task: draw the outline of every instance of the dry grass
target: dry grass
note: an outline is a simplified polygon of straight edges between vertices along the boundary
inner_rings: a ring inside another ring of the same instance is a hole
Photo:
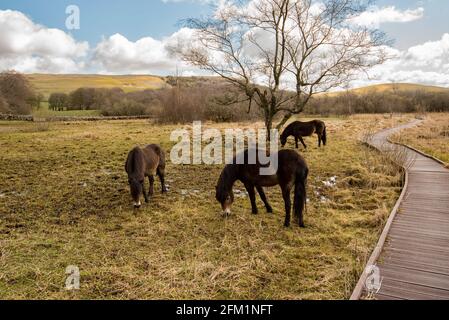
[[[445,162],[448,167],[449,165],[449,113],[431,113],[424,117],[424,122],[413,128],[405,130],[393,137],[394,141],[407,144],[411,146],[435,157]]]
[[[220,166],[168,166],[169,195],[157,194],[151,203],[135,214],[131,207],[123,165],[127,153],[134,145],[157,142],[167,149],[174,144],[167,139],[175,126],[155,126],[146,121],[55,123],[42,130],[29,123],[0,122],[0,145],[3,150],[0,161],[0,298],[17,299],[202,299],[343,299],[348,298],[377,240],[384,223],[400,192],[401,176],[397,168],[379,154],[358,142],[368,128],[381,129],[407,119],[378,116],[358,116],[348,119],[328,119],[329,147],[317,149],[315,139],[306,139],[311,149],[304,153],[311,168],[308,211],[306,215],[307,229],[283,228],[283,202],[277,187],[267,192],[276,214],[252,216],[248,199],[240,198],[235,203],[233,216],[225,221],[219,214],[219,208],[214,199],[214,186],[221,170]],[[64,291],[65,269],[69,265],[78,265],[81,272],[81,290],[76,292]],[[336,186],[324,185],[332,177],[336,177]],[[252,124],[240,123],[232,126],[246,127]],[[235,189],[244,190],[239,183]],[[226,125],[207,125],[219,128]]]
[[[441,93],[448,92],[449,88],[443,87],[433,86],[429,86],[417,84],[405,83],[397,83],[393,84],[381,84],[368,86],[349,90],[352,94],[362,94],[381,93],[389,91],[389,92],[398,91],[407,92],[405,91],[413,92],[420,91],[432,93]],[[341,92],[336,92],[326,93],[325,95],[331,96],[335,96],[342,93],[346,93],[346,91]]]

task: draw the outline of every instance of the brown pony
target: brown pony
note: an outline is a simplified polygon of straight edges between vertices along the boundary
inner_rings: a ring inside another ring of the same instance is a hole
[[[263,187],[272,187],[280,184],[285,204],[285,209],[286,213],[285,222],[286,227],[290,226],[291,214],[291,191],[294,186],[294,213],[298,217],[300,227],[304,227],[303,213],[306,203],[306,183],[309,171],[305,160],[296,151],[290,150],[281,150],[278,154],[278,171],[273,175],[261,176],[260,169],[264,167],[260,163],[257,156],[255,164],[237,164],[236,157],[232,164],[226,166],[220,176],[216,189],[216,198],[222,207],[223,212],[227,217],[231,212],[231,207],[234,201],[233,187],[236,181],[241,181],[244,185],[249,195],[252,207],[252,213],[257,215],[258,211],[256,203],[255,189],[257,190],[266,207],[268,213],[272,213],[273,211],[266,197]],[[244,163],[248,163],[248,149],[244,153]]]
[[[143,193],[146,203],[148,203],[150,198],[154,193],[154,176],[157,175],[159,176],[162,188],[162,193],[168,192],[165,185],[165,153],[159,145],[152,144],[144,148],[136,147],[130,152],[126,161],[125,168],[128,175],[128,180],[130,187],[131,195],[134,202],[134,208],[141,208],[140,196]],[[150,185],[148,195],[145,191],[144,181],[146,176],[148,177]]]
[[[283,148],[286,144],[287,140],[291,135],[295,138],[296,148],[299,149],[298,141],[301,141],[302,145],[307,149],[307,146],[302,138],[312,136],[315,132],[318,136],[318,147],[321,147],[321,143],[323,143],[325,147],[327,143],[327,132],[325,123],[323,121],[315,120],[310,122],[303,122],[297,121],[290,124],[284,131],[281,136],[281,144]]]

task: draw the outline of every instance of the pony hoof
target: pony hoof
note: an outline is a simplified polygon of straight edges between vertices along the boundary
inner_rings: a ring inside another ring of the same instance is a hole
[[[305,229],[306,228],[305,224],[300,224],[299,227]]]
[[[285,223],[284,226],[285,228],[289,228],[290,227],[290,223]]]
[[[267,211],[268,214],[273,214],[273,209],[272,208],[268,208]]]

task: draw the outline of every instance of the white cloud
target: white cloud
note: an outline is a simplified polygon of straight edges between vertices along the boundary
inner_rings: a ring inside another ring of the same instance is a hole
[[[168,49],[168,45],[176,45],[193,40],[193,30],[186,28],[182,28],[171,36],[161,40],[157,40],[151,37],[145,37],[133,42],[129,40],[124,36],[120,34],[116,34],[101,41],[94,50],[94,57],[93,62],[101,67],[101,73],[129,73],[138,74],[146,73],[173,74],[178,68],[182,71],[191,72],[193,68],[171,55]]]
[[[68,73],[96,72],[114,74],[150,73],[163,75],[175,73],[178,68],[184,75],[200,75],[205,73],[195,68],[187,65],[170,54],[168,47],[176,45],[184,46],[195,41],[194,30],[183,28],[170,36],[163,39],[155,39],[151,37],[145,37],[134,42],[118,33],[102,40],[91,52],[88,43],[76,41],[73,37],[61,30],[48,28],[35,23],[21,12],[8,10],[0,11],[0,70],[14,69],[21,72]],[[351,85],[360,86],[375,83],[402,82],[418,83],[445,86],[449,87],[449,33],[445,33],[439,40],[427,42],[402,51],[392,48],[388,49],[392,59],[370,71],[370,80],[363,74]],[[386,21],[386,18],[379,19],[375,21]],[[251,51],[249,46],[246,50]]]
[[[0,10],[0,70],[13,69],[22,72],[53,72],[58,73],[75,72],[84,66],[77,60],[86,56],[89,47],[87,42],[78,42],[69,35],[58,29],[52,29],[36,24],[21,12],[9,10]]]
[[[392,82],[411,83],[416,83],[449,87],[449,32],[442,36],[440,40],[427,42],[423,44],[411,47],[407,50],[401,51],[391,48],[390,47],[389,52],[393,58],[382,65],[375,67],[370,73],[373,78],[369,79],[362,77],[352,85],[356,86],[362,86],[374,83],[388,83]]]
[[[187,65],[170,55],[168,47],[177,45],[186,46],[195,42],[194,30],[183,28],[168,37],[161,40],[157,40],[150,37],[143,38],[135,42],[130,41],[119,33],[104,40],[94,50],[95,63],[101,65],[101,73],[146,73],[175,74],[177,67],[186,74],[203,74],[199,70]],[[444,86],[449,86],[449,34],[445,34],[440,40],[426,43],[402,51],[389,47],[385,47],[392,58],[383,65],[376,67],[369,71],[370,76],[369,80],[364,73],[357,80],[353,82],[351,86],[361,86],[375,83],[404,82],[419,83]],[[370,23],[379,23],[387,21],[407,21],[418,15],[414,10],[397,11],[393,6],[393,10],[378,10],[384,14],[379,14],[376,19],[372,18]],[[254,54],[250,45],[244,48],[250,54]],[[396,12],[403,13],[403,15],[387,14],[389,12]],[[261,34],[262,39],[267,36]],[[219,59],[219,55],[213,58]]]
[[[403,23],[415,21],[421,19],[424,15],[424,8],[420,7],[416,9],[409,9],[401,11],[394,6],[389,6],[381,8],[376,6],[372,6],[366,11],[357,16],[350,19],[350,22],[357,25],[362,26],[377,28],[384,23]]]

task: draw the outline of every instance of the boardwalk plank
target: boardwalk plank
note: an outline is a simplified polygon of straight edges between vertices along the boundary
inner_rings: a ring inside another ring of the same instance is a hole
[[[406,147],[393,145],[387,141],[388,136],[402,129],[416,125],[419,120],[396,128],[385,130],[373,136],[369,143],[385,153],[401,151],[408,157],[405,162],[408,175],[408,186],[397,213],[389,229],[388,235],[377,261],[383,280],[381,290],[375,295],[376,299],[386,300],[397,299],[422,300],[437,300],[442,299],[449,300],[449,171],[436,161]]]

